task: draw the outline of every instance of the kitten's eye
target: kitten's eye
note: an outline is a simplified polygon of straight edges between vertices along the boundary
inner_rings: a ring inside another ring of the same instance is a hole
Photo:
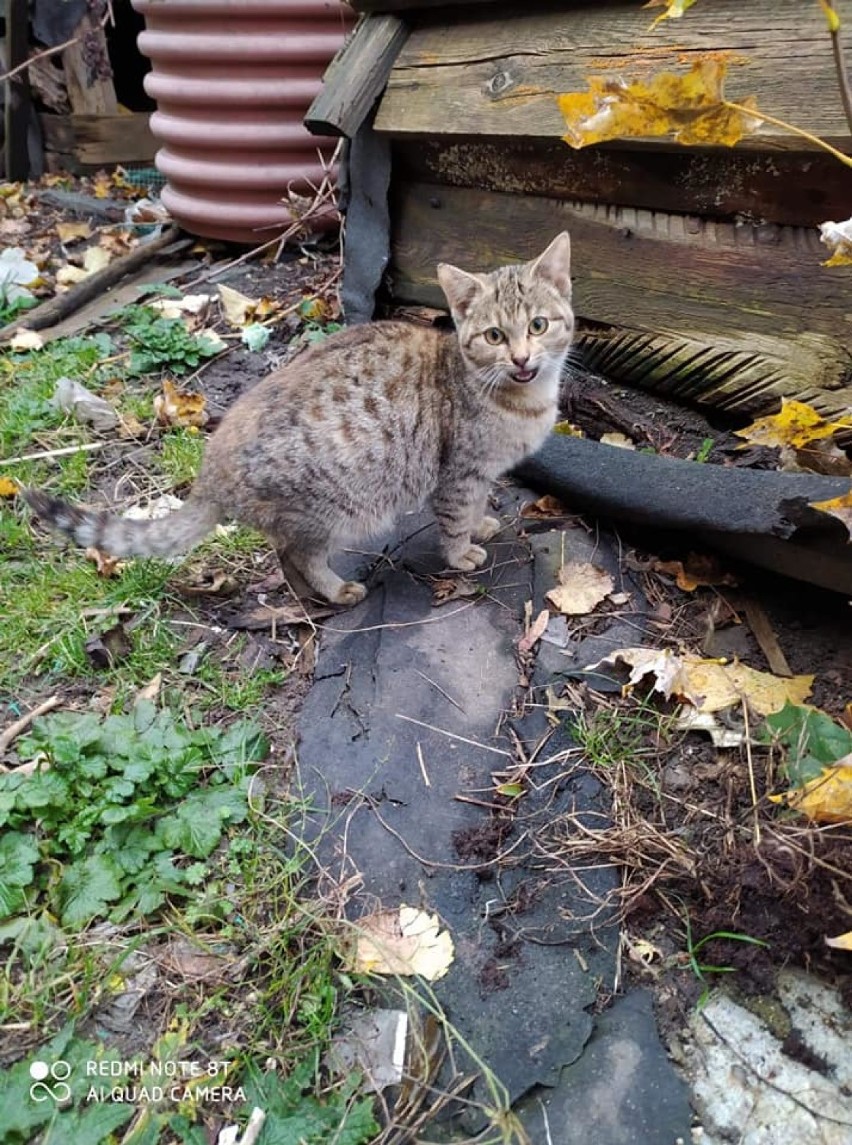
[[[485,330],[483,335],[486,341],[489,345],[496,346],[502,344],[506,340],[505,335],[501,329],[496,327],[492,327]]]
[[[546,332],[549,326],[549,322],[547,318],[543,316],[536,316],[530,321],[528,329],[530,334],[537,336],[541,335]]]

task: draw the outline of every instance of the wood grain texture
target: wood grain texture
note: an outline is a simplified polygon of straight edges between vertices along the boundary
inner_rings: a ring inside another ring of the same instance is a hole
[[[376,129],[396,135],[473,135],[560,138],[565,130],[555,97],[560,93],[586,90],[589,74],[643,79],[662,69],[686,69],[698,53],[727,52],[731,64],[726,92],[733,101],[754,94],[761,110],[802,127],[843,148],[852,150],[852,144],[839,97],[830,43],[820,6],[795,0],[717,0],[693,7],[683,19],[665,22],[651,33],[649,13],[632,0],[606,5],[587,2],[581,7],[509,16],[486,9],[421,17],[422,23],[413,30],[392,71],[377,116]],[[738,146],[750,149],[809,150],[808,143],[768,124]]]
[[[73,32],[78,41],[63,51],[62,61],[69,101],[73,112],[91,114],[117,114],[118,106],[112,79],[105,33],[100,23],[91,13],[86,13]]]
[[[743,354],[743,368],[750,350],[774,359],[755,381],[769,393],[792,392],[784,378],[817,391],[840,390],[852,383],[852,268],[822,268],[826,252],[813,231],[793,227],[736,225],[643,210],[566,202],[545,198],[424,184],[405,184],[395,187],[392,199],[392,253],[390,284],[395,300],[446,306],[434,273],[439,260],[473,270],[488,270],[505,263],[533,257],[553,234],[568,228],[573,242],[575,309],[581,318],[643,334],[665,335],[685,345],[685,360],[695,359],[705,345]],[[708,375],[715,386],[723,374],[718,358]],[[840,400],[850,401],[848,388]]]
[[[394,179],[615,204],[706,216],[806,226],[847,217],[852,206],[852,173],[828,155],[682,149],[612,145],[575,151],[556,141],[453,139],[393,141]]]
[[[370,112],[376,100],[384,88],[396,57],[408,34],[406,25],[395,15],[378,15],[362,18],[330,64],[323,78],[323,87],[311,105],[304,119],[305,126],[314,134],[353,137]]]
[[[40,117],[47,150],[67,157],[65,161],[77,166],[97,166],[135,162],[152,162],[158,144],[149,130],[149,113],[141,113],[107,115],[77,114],[63,116],[44,114]]]

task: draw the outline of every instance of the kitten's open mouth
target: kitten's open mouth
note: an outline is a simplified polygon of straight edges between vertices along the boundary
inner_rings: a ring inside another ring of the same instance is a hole
[[[511,375],[512,379],[516,382],[522,384],[527,384],[533,381],[536,376],[538,371],[536,367],[532,369],[528,369],[518,370]]]

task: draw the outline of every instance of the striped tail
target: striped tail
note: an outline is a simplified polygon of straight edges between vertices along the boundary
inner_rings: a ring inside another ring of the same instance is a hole
[[[35,514],[48,526],[67,535],[77,544],[84,547],[94,547],[114,557],[167,557],[179,554],[197,545],[218,523],[219,515],[216,505],[190,497],[181,508],[164,517],[145,521],[123,518],[107,511],[85,509],[37,490],[24,489],[21,494]]]

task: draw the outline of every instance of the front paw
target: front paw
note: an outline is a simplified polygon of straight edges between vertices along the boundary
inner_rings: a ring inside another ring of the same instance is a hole
[[[353,606],[363,600],[367,594],[367,587],[363,583],[355,581],[348,581],[343,582],[334,599],[333,603],[343,606]]]
[[[502,527],[501,523],[498,519],[488,516],[484,516],[478,527],[474,530],[472,535],[476,541],[488,541],[498,533]]]
[[[466,572],[472,571],[482,566],[485,562],[487,558],[487,551],[479,545],[471,544],[465,552],[457,556],[451,556],[449,559],[450,567]]]

